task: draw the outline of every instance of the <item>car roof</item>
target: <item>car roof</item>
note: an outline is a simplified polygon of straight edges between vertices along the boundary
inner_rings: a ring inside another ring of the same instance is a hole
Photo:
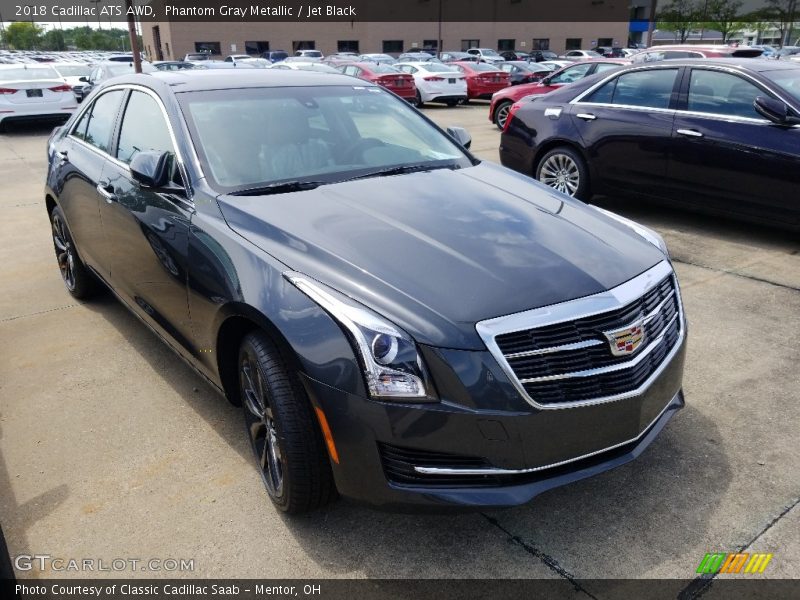
[[[214,70],[193,69],[181,71],[161,71],[145,74],[131,74],[113,78],[114,84],[143,84],[152,88],[154,80],[161,82],[172,88],[175,93],[209,90],[272,87],[354,86],[354,79],[350,76],[301,70],[277,69]],[[359,81],[358,86],[374,86],[369,81]]]
[[[647,67],[652,67],[660,65],[683,66],[726,66],[726,67],[757,72],[761,72],[777,70],[800,69],[800,64],[789,61],[779,61],[768,59],[756,58],[736,57],[726,58],[688,59],[671,59],[646,63],[640,63],[632,66]]]
[[[0,69],[22,68],[31,69],[52,69],[54,64],[58,63],[13,63],[11,64],[0,64]]]

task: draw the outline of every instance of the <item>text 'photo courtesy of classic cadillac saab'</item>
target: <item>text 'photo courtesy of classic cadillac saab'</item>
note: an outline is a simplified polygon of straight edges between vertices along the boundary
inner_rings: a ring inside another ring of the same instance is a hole
[[[406,101],[381,86],[343,75],[301,70],[191,70],[126,76],[103,82],[48,142],[49,166],[44,194],[57,264],[68,292],[83,300],[106,288],[242,411],[247,435],[268,495],[278,509],[295,514],[317,509],[340,495],[380,506],[478,507],[519,505],[543,492],[630,462],[645,450],[684,403],[682,383],[687,328],[678,284],[664,241],[648,228],[565,195],[504,167],[482,162],[469,153],[470,137],[462,128],[440,129]]]

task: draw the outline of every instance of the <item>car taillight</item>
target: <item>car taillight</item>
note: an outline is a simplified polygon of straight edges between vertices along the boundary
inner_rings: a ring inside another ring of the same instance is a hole
[[[63,84],[58,86],[47,88],[51,91],[56,92],[68,92],[72,91],[72,87],[71,86],[66,84]]]
[[[8,88],[0,88],[0,95],[10,94],[14,94],[19,90]]]
[[[511,121],[515,114],[522,106],[520,102],[515,102],[510,108],[504,125],[503,132],[507,130]]]
[[[438,82],[444,81],[444,77],[434,76],[427,76],[423,79],[427,81]]]

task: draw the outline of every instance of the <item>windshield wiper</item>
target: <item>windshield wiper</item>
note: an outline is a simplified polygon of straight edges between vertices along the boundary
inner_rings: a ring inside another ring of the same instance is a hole
[[[329,182],[319,181],[300,181],[296,180],[272,184],[265,186],[251,188],[230,192],[229,195],[238,196],[256,196],[276,194],[310,190],[325,184]]]
[[[375,177],[397,175],[418,172],[429,171],[437,169],[446,169],[455,170],[461,168],[458,164],[440,165],[418,164],[416,165],[407,165],[392,167],[371,172],[343,180],[344,181],[350,181]]]

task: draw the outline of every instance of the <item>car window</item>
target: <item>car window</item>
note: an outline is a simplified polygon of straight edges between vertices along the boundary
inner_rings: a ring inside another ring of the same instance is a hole
[[[91,111],[84,139],[86,142],[105,152],[108,152],[110,143],[111,134],[114,128],[115,123],[120,103],[124,94],[123,90],[113,90],[100,96],[94,101]]]
[[[687,109],[691,111],[762,119],[755,109],[753,105],[756,96],[767,94],[752,83],[739,76],[723,72],[699,69],[692,69],[687,100]]]
[[[85,141],[86,135],[86,129],[89,119],[91,111],[91,108],[84,112],[80,118],[77,122],[73,127],[71,134],[77,138]]]
[[[606,63],[602,63],[597,65],[597,66],[594,74],[615,69],[620,67],[622,65]]]
[[[624,73],[599,88],[583,101],[587,102],[656,108],[668,109],[678,69],[654,69]]]
[[[163,113],[155,100],[149,95],[143,92],[133,91],[127,104],[121,125],[118,145],[116,155],[119,160],[129,164],[137,152],[144,151],[166,151],[174,153],[174,149]]]
[[[550,84],[563,84],[570,83],[585,77],[589,70],[593,66],[591,62],[588,62],[568,68],[555,76],[550,80]]]

